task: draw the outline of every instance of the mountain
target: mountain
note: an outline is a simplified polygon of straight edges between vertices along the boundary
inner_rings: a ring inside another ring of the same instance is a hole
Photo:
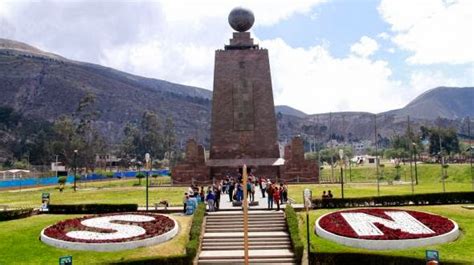
[[[207,136],[209,129],[211,91],[195,87],[180,85],[161,80],[141,77],[98,65],[69,60],[58,55],[47,53],[23,43],[8,40],[0,39],[0,76],[1,106],[11,107],[22,116],[53,121],[63,114],[72,114],[76,109],[81,98],[90,92],[96,96],[96,106],[100,117],[97,125],[112,143],[120,140],[124,124],[129,121],[138,121],[146,110],[157,113],[163,120],[167,117],[173,117],[179,139],[194,137],[203,142],[209,141]]]
[[[61,56],[43,51],[24,43],[4,39],[0,39],[0,107],[10,107],[25,120],[43,120],[52,122],[62,115],[70,115],[75,111],[82,97],[89,93],[96,95],[96,110],[100,115],[96,125],[111,144],[120,142],[124,126],[127,122],[139,121],[145,111],[155,112],[163,120],[171,116],[175,123],[178,140],[181,145],[190,137],[208,146],[209,142],[210,118],[212,92],[205,89],[177,84],[157,79],[141,77],[98,65],[70,60]],[[438,115],[443,119],[443,125],[460,127],[460,119],[468,115],[474,116],[474,87],[456,88],[439,87],[424,93],[402,108],[377,114],[377,125],[379,137],[389,137],[394,134],[403,133],[407,127],[406,116],[411,115],[413,123],[412,127],[417,129],[421,125],[433,125]],[[328,140],[331,133],[334,137],[354,140],[374,139],[374,114],[365,112],[346,112],[315,114],[310,115],[288,106],[276,106],[279,134],[279,140],[284,142],[296,135],[301,135],[307,139]],[[14,137],[10,131],[8,137]]]
[[[289,106],[283,105],[276,105],[275,108],[276,113],[281,113],[285,115],[289,115],[301,118],[305,118],[307,115],[307,114],[301,111],[296,109]]]
[[[386,114],[392,114],[405,117],[408,115],[416,119],[420,119],[433,120],[439,117],[447,119],[454,119],[463,118],[468,116],[473,117],[474,113],[474,87],[464,87],[460,88],[454,87],[439,87],[427,91],[417,97],[403,108],[386,112]]]

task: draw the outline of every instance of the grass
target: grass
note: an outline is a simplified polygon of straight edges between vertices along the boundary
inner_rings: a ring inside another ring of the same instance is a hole
[[[468,210],[463,208],[459,205],[449,205],[445,206],[429,206],[407,207],[401,207],[399,208],[430,212],[442,215],[456,221],[460,227],[462,234],[456,241],[449,243],[418,248],[412,248],[404,250],[384,251],[374,251],[354,248],[343,246],[328,240],[316,236],[314,232],[314,225],[317,218],[324,214],[336,210],[322,210],[310,211],[310,239],[312,252],[340,252],[349,253],[354,252],[361,253],[413,257],[423,259],[425,255],[425,249],[431,249],[438,250],[440,254],[441,262],[445,261],[458,262],[466,264],[470,264],[474,263],[474,232],[474,210]],[[304,242],[306,242],[306,217],[304,212],[299,213],[301,234]]]
[[[349,170],[345,170],[344,197],[354,197],[377,196],[376,171],[375,167],[366,166],[364,167],[356,167],[352,168],[352,182],[350,182],[349,174]],[[427,164],[417,164],[418,172],[419,184],[414,186],[414,193],[432,193],[443,192],[443,185],[440,178],[440,174],[441,170],[439,165]],[[457,164],[455,165],[450,165],[448,169],[448,177],[445,181],[445,189],[447,192],[452,191],[472,191],[473,189],[469,164]],[[409,165],[402,166],[400,172],[408,170],[408,174],[406,183],[403,175],[400,177],[402,182],[389,185],[387,180],[392,180],[395,175],[396,169],[391,164],[386,164],[384,170],[384,179],[380,180],[380,195],[403,195],[412,193],[409,171]],[[320,197],[324,191],[331,190],[335,197],[341,197],[341,184],[295,184],[290,186],[289,191],[289,197],[293,198],[298,203],[302,203],[303,190],[307,188],[311,189],[313,193],[313,198]],[[326,178],[331,172],[331,168],[325,168],[322,172],[322,179]],[[334,171],[335,176],[339,176],[340,172],[338,167]]]
[[[142,206],[146,204],[145,187],[144,180],[141,186],[137,186],[137,180],[120,180],[118,181],[105,181],[90,183],[78,183],[78,190],[74,192],[71,185],[67,185],[63,192],[59,191],[56,186],[24,189],[22,191],[18,190],[9,190],[0,192],[0,205],[8,205],[11,207],[17,207],[21,206],[26,207],[38,207],[41,203],[41,194],[44,192],[49,192],[51,197],[51,204],[68,204],[91,203],[135,203]],[[149,203],[151,205],[162,200],[167,200],[172,205],[182,205],[182,198],[187,189],[186,187],[157,186],[159,187],[149,187]]]
[[[179,234],[171,240],[164,243],[149,247],[117,252],[102,252],[76,251],[57,248],[49,246],[38,240],[38,238],[42,229],[59,221],[80,216],[81,215],[39,215],[28,218],[3,222],[0,222],[0,249],[2,250],[0,256],[0,264],[57,264],[60,256],[73,255],[73,264],[102,264],[110,262],[116,262],[124,260],[155,256],[170,256],[184,253],[184,248],[188,238],[192,217],[188,216],[176,215],[173,216],[179,224],[180,228]]]
[[[136,203],[143,207],[146,203],[145,194],[145,183],[144,179],[139,187],[137,179],[126,179],[124,180],[110,180],[88,183],[78,183],[79,190],[75,193],[70,185],[61,193],[55,186],[25,189],[21,191],[17,190],[0,191],[0,205],[38,207],[41,203],[41,192],[47,192],[51,193],[51,204],[104,203]],[[375,172],[375,166],[359,166],[351,169],[352,182],[346,183],[350,181],[349,170],[345,170],[345,180],[344,193],[345,197],[377,196],[377,190]],[[169,177],[160,177],[156,180],[150,177],[150,181],[160,181],[161,186],[149,188],[149,205],[167,199],[171,205],[182,205],[182,199],[187,187],[163,186],[170,183]],[[434,193],[443,191],[442,184],[440,180],[440,165],[418,164],[419,185],[414,186],[414,193]],[[458,164],[448,166],[448,177],[445,184],[446,191],[472,191],[471,176],[469,164]],[[393,179],[396,171],[392,164],[386,163],[384,170],[384,179],[380,181],[380,195],[411,194],[411,189],[408,164],[401,167],[400,172],[404,172],[400,180],[405,181],[404,173],[408,174],[407,181],[400,184],[388,185],[387,180]],[[295,199],[297,203],[302,203],[302,193],[305,188],[310,188],[313,192],[313,198],[320,197],[323,191],[331,190],[335,197],[341,197],[340,184],[292,184],[289,188],[289,197]],[[331,171],[328,167],[322,170],[322,179],[327,178]],[[339,172],[337,168],[333,171],[337,177]]]

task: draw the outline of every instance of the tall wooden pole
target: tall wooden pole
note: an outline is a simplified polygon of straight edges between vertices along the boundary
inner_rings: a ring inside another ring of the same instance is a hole
[[[243,170],[242,174],[243,178],[243,184],[244,198],[242,202],[243,208],[243,223],[244,243],[244,264],[247,265],[249,264],[249,260],[248,231],[248,214],[247,185],[247,177],[248,179],[247,172],[247,166],[243,164]]]
[[[468,117],[468,127],[469,145],[469,152],[470,170],[471,174],[472,188],[474,191],[474,180],[473,167],[473,163],[472,154],[473,154],[471,138],[471,130],[470,126],[471,120],[470,122],[470,117]]]
[[[374,114],[374,127],[375,153],[376,174],[377,182],[377,196],[380,196],[380,185],[379,172],[378,149],[377,124],[376,122],[377,116],[378,115]]]
[[[412,165],[413,155],[413,147],[409,142],[409,146],[410,158],[410,170],[411,188],[412,194],[414,194],[414,182]],[[410,117],[408,114],[407,119],[407,136],[410,140],[411,143],[411,130]]]

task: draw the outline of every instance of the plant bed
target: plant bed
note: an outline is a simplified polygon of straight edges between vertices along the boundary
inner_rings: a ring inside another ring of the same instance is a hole
[[[178,225],[176,221],[168,216],[159,214],[145,213],[133,213],[108,214],[89,216],[61,221],[56,224],[43,229],[41,233],[41,240],[45,243],[57,247],[78,250],[101,251],[116,251],[154,245],[168,240],[174,237],[178,232]]]
[[[316,234],[323,238],[336,242],[340,244],[353,247],[377,250],[396,249],[403,249],[413,247],[418,247],[449,242],[455,240],[459,235],[459,229],[457,224],[453,221],[447,218],[441,216],[428,213],[408,210],[390,209],[376,209],[368,209],[346,210],[329,213],[320,217],[316,222],[315,229]]]

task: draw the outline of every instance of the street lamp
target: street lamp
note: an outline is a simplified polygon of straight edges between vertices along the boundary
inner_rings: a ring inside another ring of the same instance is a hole
[[[74,150],[74,191],[76,191],[76,182],[77,166],[77,156],[78,150],[76,150],[78,149]]]
[[[340,174],[341,192],[341,198],[344,199],[344,186],[343,171],[344,151],[343,149],[339,149],[340,165]]]
[[[413,142],[412,144],[413,146],[414,157],[414,161],[415,177],[415,184],[418,185],[418,181],[417,168],[417,150],[416,148],[417,144]]]
[[[146,172],[146,211],[148,211],[149,199],[148,193],[149,183],[148,184],[149,179],[150,159],[151,161],[149,152],[148,154],[147,152],[145,155],[146,167],[146,169],[149,169]]]

